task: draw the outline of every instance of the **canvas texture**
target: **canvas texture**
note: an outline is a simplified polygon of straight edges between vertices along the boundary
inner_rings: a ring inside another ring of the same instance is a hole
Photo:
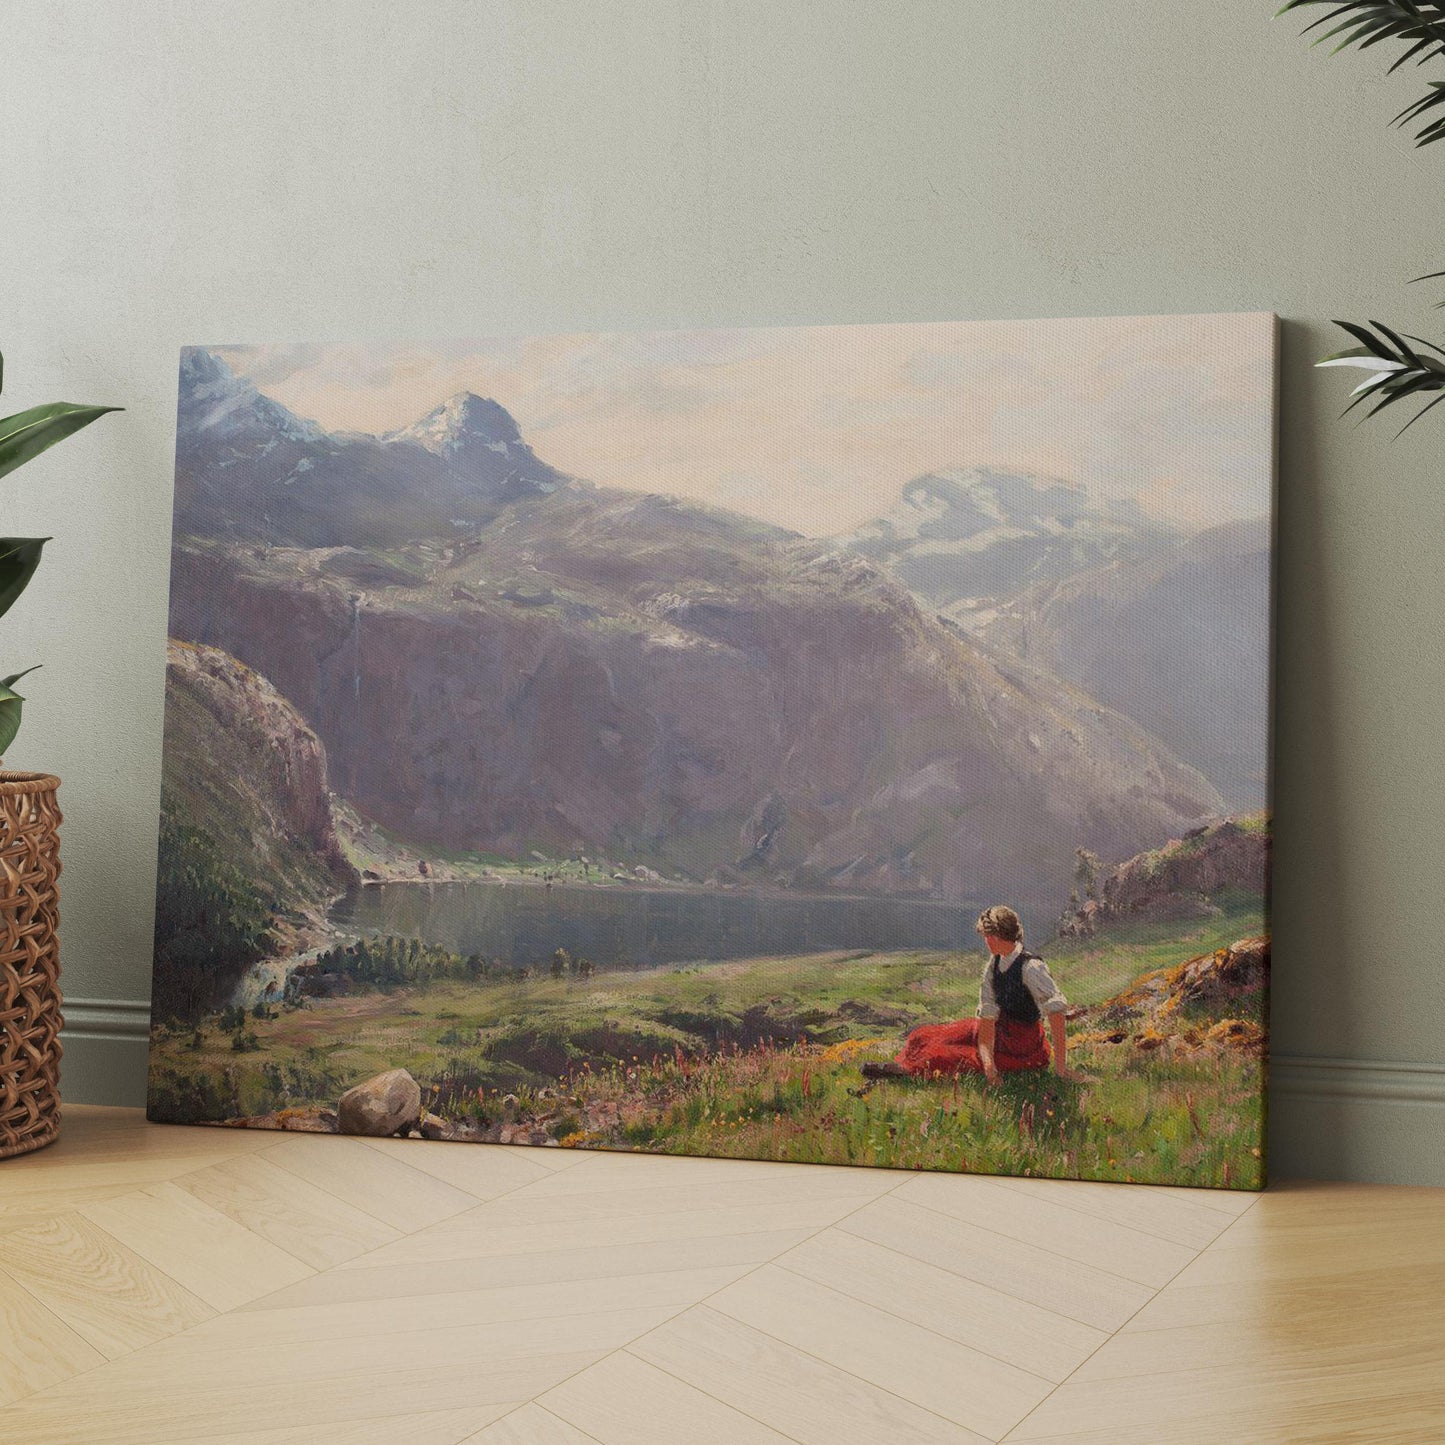
[[[1263,1187],[1268,977],[1269,769],[1276,325],[1268,314],[503,337],[433,344],[193,346],[181,354],[149,1094],[152,1120],[514,1144],[1237,1188]]]

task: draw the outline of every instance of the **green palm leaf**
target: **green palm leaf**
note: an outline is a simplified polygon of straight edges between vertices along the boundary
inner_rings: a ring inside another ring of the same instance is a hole
[[[1445,354],[1432,343],[1413,337],[1403,337],[1375,320],[1366,327],[1337,320],[1336,324],[1361,344],[1322,359],[1316,366],[1359,368],[1371,373],[1354,390],[1346,413],[1365,402],[1371,405],[1366,415],[1372,417],[1388,407],[1428,393],[1445,393]],[[1401,433],[1445,397],[1435,396],[1401,428]],[[1439,357],[1427,354],[1430,350],[1439,353]]]
[[[1389,73],[1410,61],[1421,64],[1445,55],[1445,5],[1436,0],[1288,0],[1276,14],[1281,15],[1313,5],[1329,9],[1305,27],[1305,34],[1326,26],[1314,39],[1315,45],[1335,40],[1331,54],[1353,47],[1363,50],[1387,40],[1405,43],[1407,47],[1390,65]],[[1426,118],[1427,122],[1415,137],[1417,146],[1445,138],[1445,118],[1428,114],[1445,102],[1445,82],[1432,82],[1426,95],[1401,111],[1391,123],[1403,126]]]

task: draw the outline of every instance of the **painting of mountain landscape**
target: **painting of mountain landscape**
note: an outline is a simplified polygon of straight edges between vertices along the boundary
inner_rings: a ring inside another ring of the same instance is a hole
[[[184,1123],[1239,1188],[1263,1187],[1268,971],[1269,772],[1275,321],[1246,315],[501,337],[433,344],[196,346],[181,354],[149,1100],[151,1119]]]

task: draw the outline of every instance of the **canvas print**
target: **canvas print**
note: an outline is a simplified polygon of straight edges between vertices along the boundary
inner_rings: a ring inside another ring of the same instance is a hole
[[[1240,1188],[1262,1187],[1268,979],[1269,758],[1275,323],[1267,314],[499,337],[433,344],[193,346],[181,355],[149,1098],[152,1120],[434,1139]]]

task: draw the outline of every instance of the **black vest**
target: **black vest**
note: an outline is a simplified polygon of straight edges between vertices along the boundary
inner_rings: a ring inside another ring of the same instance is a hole
[[[1023,964],[1038,957],[1024,949],[1007,967],[1001,967],[1001,956],[993,955],[991,965],[991,982],[995,1001],[1002,1016],[1024,1024],[1037,1023],[1040,1019],[1040,1011],[1023,978]]]

